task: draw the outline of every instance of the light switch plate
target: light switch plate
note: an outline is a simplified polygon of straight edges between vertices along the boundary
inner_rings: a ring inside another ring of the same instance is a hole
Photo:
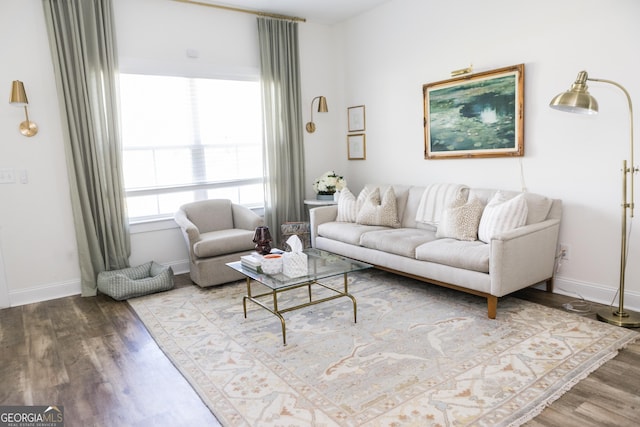
[[[15,183],[15,173],[13,169],[0,169],[0,184],[10,184]]]

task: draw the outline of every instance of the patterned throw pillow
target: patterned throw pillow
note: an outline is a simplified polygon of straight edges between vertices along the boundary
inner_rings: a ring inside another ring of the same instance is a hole
[[[363,204],[358,212],[356,222],[365,225],[372,225],[385,226],[397,228],[401,226],[397,214],[397,206],[395,194],[392,187],[388,187],[381,199],[380,194],[380,189],[376,188],[369,193]]]
[[[441,238],[451,238],[466,241],[473,241],[477,240],[479,223],[483,212],[484,206],[478,198],[474,198],[466,203],[462,200],[458,200],[449,205],[444,211],[442,218],[436,233],[436,237]]]
[[[478,233],[479,240],[489,243],[493,236],[503,232],[523,226],[526,222],[528,210],[527,203],[523,193],[511,199],[507,200],[505,195],[502,192],[498,191],[485,208],[481,218]]]
[[[347,187],[346,187],[341,190],[339,199],[338,200],[338,210],[337,217],[336,221],[343,222],[355,222],[356,220],[358,210],[356,198]]]

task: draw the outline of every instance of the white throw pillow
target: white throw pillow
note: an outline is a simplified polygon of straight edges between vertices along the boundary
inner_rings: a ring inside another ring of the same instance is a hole
[[[338,206],[337,221],[342,222],[355,222],[356,220],[358,210],[356,198],[346,186],[340,191],[340,195],[338,201]]]
[[[392,227],[397,228],[401,226],[397,216],[397,206],[395,194],[392,187],[388,187],[381,199],[379,187],[370,192],[358,212],[356,222],[365,225],[375,225]]]
[[[479,240],[489,243],[493,236],[503,232],[523,226],[526,222],[528,210],[526,200],[523,194],[507,200],[505,195],[502,192],[498,191],[484,209],[480,222],[478,233]]]
[[[356,202],[356,216],[359,211],[371,192],[373,191],[372,189],[365,186],[361,191],[357,197]]]
[[[477,240],[479,223],[483,212],[484,207],[481,200],[474,198],[465,204],[463,200],[458,200],[449,205],[449,207],[444,210],[441,221],[436,232],[436,237],[441,238],[452,238],[465,241],[473,241]]]

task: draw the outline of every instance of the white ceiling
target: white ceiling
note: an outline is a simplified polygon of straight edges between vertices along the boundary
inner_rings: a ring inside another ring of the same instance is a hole
[[[308,21],[330,25],[347,19],[369,10],[376,6],[391,0],[219,0],[196,0],[203,3],[209,3],[271,13],[304,18]]]

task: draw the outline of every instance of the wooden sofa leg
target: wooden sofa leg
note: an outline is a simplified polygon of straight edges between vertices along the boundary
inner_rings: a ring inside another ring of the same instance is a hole
[[[498,298],[495,296],[488,296],[487,298],[488,312],[488,318],[493,319],[495,319],[497,314],[497,306]]]
[[[553,293],[554,285],[553,277],[552,277],[546,280],[546,291],[550,293]]]

